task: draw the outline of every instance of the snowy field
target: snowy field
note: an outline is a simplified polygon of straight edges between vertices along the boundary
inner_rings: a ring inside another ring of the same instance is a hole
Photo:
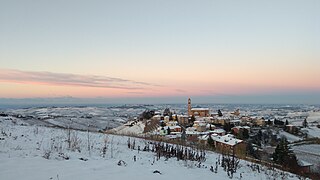
[[[22,119],[26,123],[30,125],[39,125],[55,127],[70,127],[77,129],[87,130],[88,128],[93,131],[108,129],[113,129],[138,116],[147,109],[156,111],[162,113],[165,108],[169,108],[173,113],[182,114],[187,114],[187,104],[168,104],[146,105],[108,105],[66,106],[43,107],[39,106],[24,108],[16,107],[12,106],[11,109],[2,107],[0,103],[0,113],[2,112],[11,116],[11,118]],[[258,117],[263,117],[271,119],[277,118],[281,120],[288,119],[290,125],[291,124],[301,126],[304,118],[307,117],[308,124],[315,126],[320,123],[320,116],[319,107],[315,106],[307,105],[257,105],[231,104],[194,104],[193,107],[205,107],[209,108],[211,113],[216,113],[219,108],[223,114],[228,114],[239,108],[241,115],[250,115]]]
[[[316,138],[314,137],[320,138],[320,128],[316,127],[309,127],[305,128],[302,128],[301,130],[307,133],[309,138]]]
[[[297,157],[302,160],[312,164],[314,165],[311,168],[313,172],[320,172],[320,144],[311,144],[307,145],[295,146],[292,147]]]
[[[92,131],[96,131],[106,129],[111,129],[119,126],[141,113],[145,110],[145,106],[137,107],[133,106],[133,107],[122,106],[114,107],[95,107],[93,106],[89,107],[83,106],[85,107],[40,107],[34,108],[16,109],[6,110],[3,112],[11,116],[7,118],[16,119],[21,119],[26,123],[30,125],[39,125],[55,127],[70,127],[74,129],[87,130],[88,128]]]
[[[128,137],[108,135],[99,133],[91,133],[80,131],[33,126],[22,126],[17,123],[13,124],[11,120],[5,120],[5,118],[0,118],[1,132],[0,139],[0,180],[7,180],[17,179],[30,180],[39,180],[52,179],[56,180],[85,179],[97,180],[108,179],[129,179],[133,178],[138,179],[184,179],[188,180],[201,179],[230,179],[225,171],[219,166],[217,173],[211,172],[209,166],[216,164],[219,154],[207,152],[207,160],[198,167],[198,162],[190,161],[178,161],[174,158],[155,160],[155,154],[152,152],[132,150],[128,148],[127,143]],[[234,175],[233,179],[266,179],[280,179],[282,176],[285,179],[298,179],[296,176],[285,172],[280,176],[281,172],[277,170],[267,170],[266,167],[260,166],[260,172],[249,167],[251,163],[244,161],[240,161],[240,167]],[[136,139],[136,144],[142,147],[146,144],[146,140]],[[124,161],[126,165],[117,165],[120,160]],[[152,173],[157,170],[162,174]],[[136,155],[136,161],[133,160]],[[102,150],[106,147],[106,151]]]
[[[293,142],[302,140],[303,139],[299,137],[294,135],[282,130],[280,130],[279,133],[279,135],[278,135],[280,138],[285,137],[288,141],[288,142],[292,143]]]
[[[128,126],[128,123],[117,127],[106,132],[108,132],[114,134],[131,135],[143,135],[144,130],[145,126],[145,125],[146,124],[141,121],[140,121],[135,124],[131,126]]]
[[[309,113],[309,115],[307,119],[308,122],[319,122],[320,124],[320,112],[313,112]]]

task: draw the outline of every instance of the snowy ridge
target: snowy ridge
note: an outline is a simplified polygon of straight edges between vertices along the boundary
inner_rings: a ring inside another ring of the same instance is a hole
[[[67,128],[69,127],[74,129],[96,131],[115,128],[123,124],[133,117],[142,112],[145,109],[138,107],[135,109],[128,107],[123,108],[117,107],[110,107],[106,108],[102,107],[47,107],[19,109],[6,110],[5,113],[9,115],[8,118],[22,119],[26,123],[30,125],[40,125],[54,127],[60,127]]]

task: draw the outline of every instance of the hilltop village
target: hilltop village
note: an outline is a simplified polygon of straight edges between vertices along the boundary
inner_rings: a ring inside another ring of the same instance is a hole
[[[216,114],[211,114],[209,108],[205,108],[201,107],[193,108],[191,103],[191,99],[189,97],[188,102],[188,115],[180,115],[172,113],[169,109],[165,109],[164,113],[162,115],[156,111],[154,116],[148,121],[146,121],[144,132],[149,134],[161,136],[167,139],[181,139],[187,142],[192,143],[198,143],[196,142],[207,143],[209,136],[212,141],[212,145],[218,150],[222,151],[227,150],[231,152],[235,151],[234,152],[238,155],[245,155],[246,145],[242,139],[238,139],[238,134],[243,133],[243,130],[248,135],[250,130],[250,126],[240,126],[241,121],[237,118],[240,114],[239,110],[236,111],[228,116],[223,116],[220,111]],[[233,134],[226,133],[232,130],[235,133]]]
[[[127,130],[131,128],[137,130],[137,126],[143,131],[142,135],[168,141],[200,146],[225,154],[230,154],[242,158],[268,163],[275,163],[286,168],[305,173],[320,172],[320,164],[311,160],[306,162],[306,159],[319,159],[320,155],[316,153],[315,154],[309,153],[310,157],[305,157],[303,152],[298,148],[294,148],[296,144],[316,145],[320,143],[319,138],[320,126],[318,121],[310,122],[307,121],[307,116],[300,114],[298,116],[282,118],[278,117],[269,117],[249,115],[241,113],[240,109],[235,109],[234,111],[225,113],[218,109],[213,111],[206,107],[193,107],[189,97],[187,107],[187,114],[177,113],[167,108],[162,112],[151,110],[147,110],[133,121],[129,121],[125,126],[128,126]],[[116,128],[114,132],[125,134],[124,128]],[[133,132],[128,134],[134,134]]]

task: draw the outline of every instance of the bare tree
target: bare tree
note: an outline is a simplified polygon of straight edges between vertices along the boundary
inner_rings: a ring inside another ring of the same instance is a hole
[[[114,149],[114,137],[111,138],[110,147],[110,154],[111,158],[114,158],[114,151],[113,153]]]
[[[105,158],[107,150],[108,137],[109,136],[105,135],[104,140],[104,145],[102,149],[102,154],[103,158]]]
[[[92,152],[89,150],[91,150],[90,147],[90,138],[89,129],[90,125],[88,122],[87,128],[88,126],[87,131],[87,146],[89,154]]]

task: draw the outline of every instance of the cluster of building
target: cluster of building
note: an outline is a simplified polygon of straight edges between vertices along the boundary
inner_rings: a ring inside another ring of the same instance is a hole
[[[233,128],[236,134],[240,129],[244,128],[250,130],[250,126],[241,126],[241,120],[236,118],[240,115],[239,109],[228,116],[219,116],[219,114],[210,114],[209,108],[192,108],[191,100],[189,97],[188,102],[188,114],[173,114],[166,116],[164,116],[158,113],[151,118],[151,122],[157,122],[158,122],[159,126],[151,132],[151,133],[171,139],[179,138],[183,138],[189,142],[200,142],[206,144],[209,137],[210,136],[213,141],[213,145],[217,150],[224,151],[228,151],[232,153],[241,154],[245,154],[246,145],[244,141],[236,138],[233,134],[227,134],[225,130],[221,127],[227,123],[235,124]],[[154,124],[156,123],[149,123]]]
[[[145,126],[145,133],[149,133],[166,139],[179,139],[184,140],[188,143],[198,143],[208,145],[223,153],[230,153],[235,154],[238,156],[246,156],[247,150],[249,146],[257,152],[262,160],[269,161],[271,158],[278,141],[283,136],[290,136],[295,135],[303,137],[303,129],[307,129],[301,127],[301,123],[307,116],[299,114],[299,117],[296,116],[290,117],[284,113],[281,114],[281,111],[274,113],[270,113],[270,110],[266,109],[262,112],[256,111],[248,111],[240,114],[240,110],[238,109],[233,112],[223,113],[219,110],[211,113],[209,108],[199,107],[192,107],[191,99],[189,97],[188,102],[187,114],[165,113],[165,115],[155,111],[155,115],[151,119],[146,121]],[[305,165],[300,165],[302,169],[306,166],[307,168],[306,173],[310,171],[310,164],[307,166]]]

